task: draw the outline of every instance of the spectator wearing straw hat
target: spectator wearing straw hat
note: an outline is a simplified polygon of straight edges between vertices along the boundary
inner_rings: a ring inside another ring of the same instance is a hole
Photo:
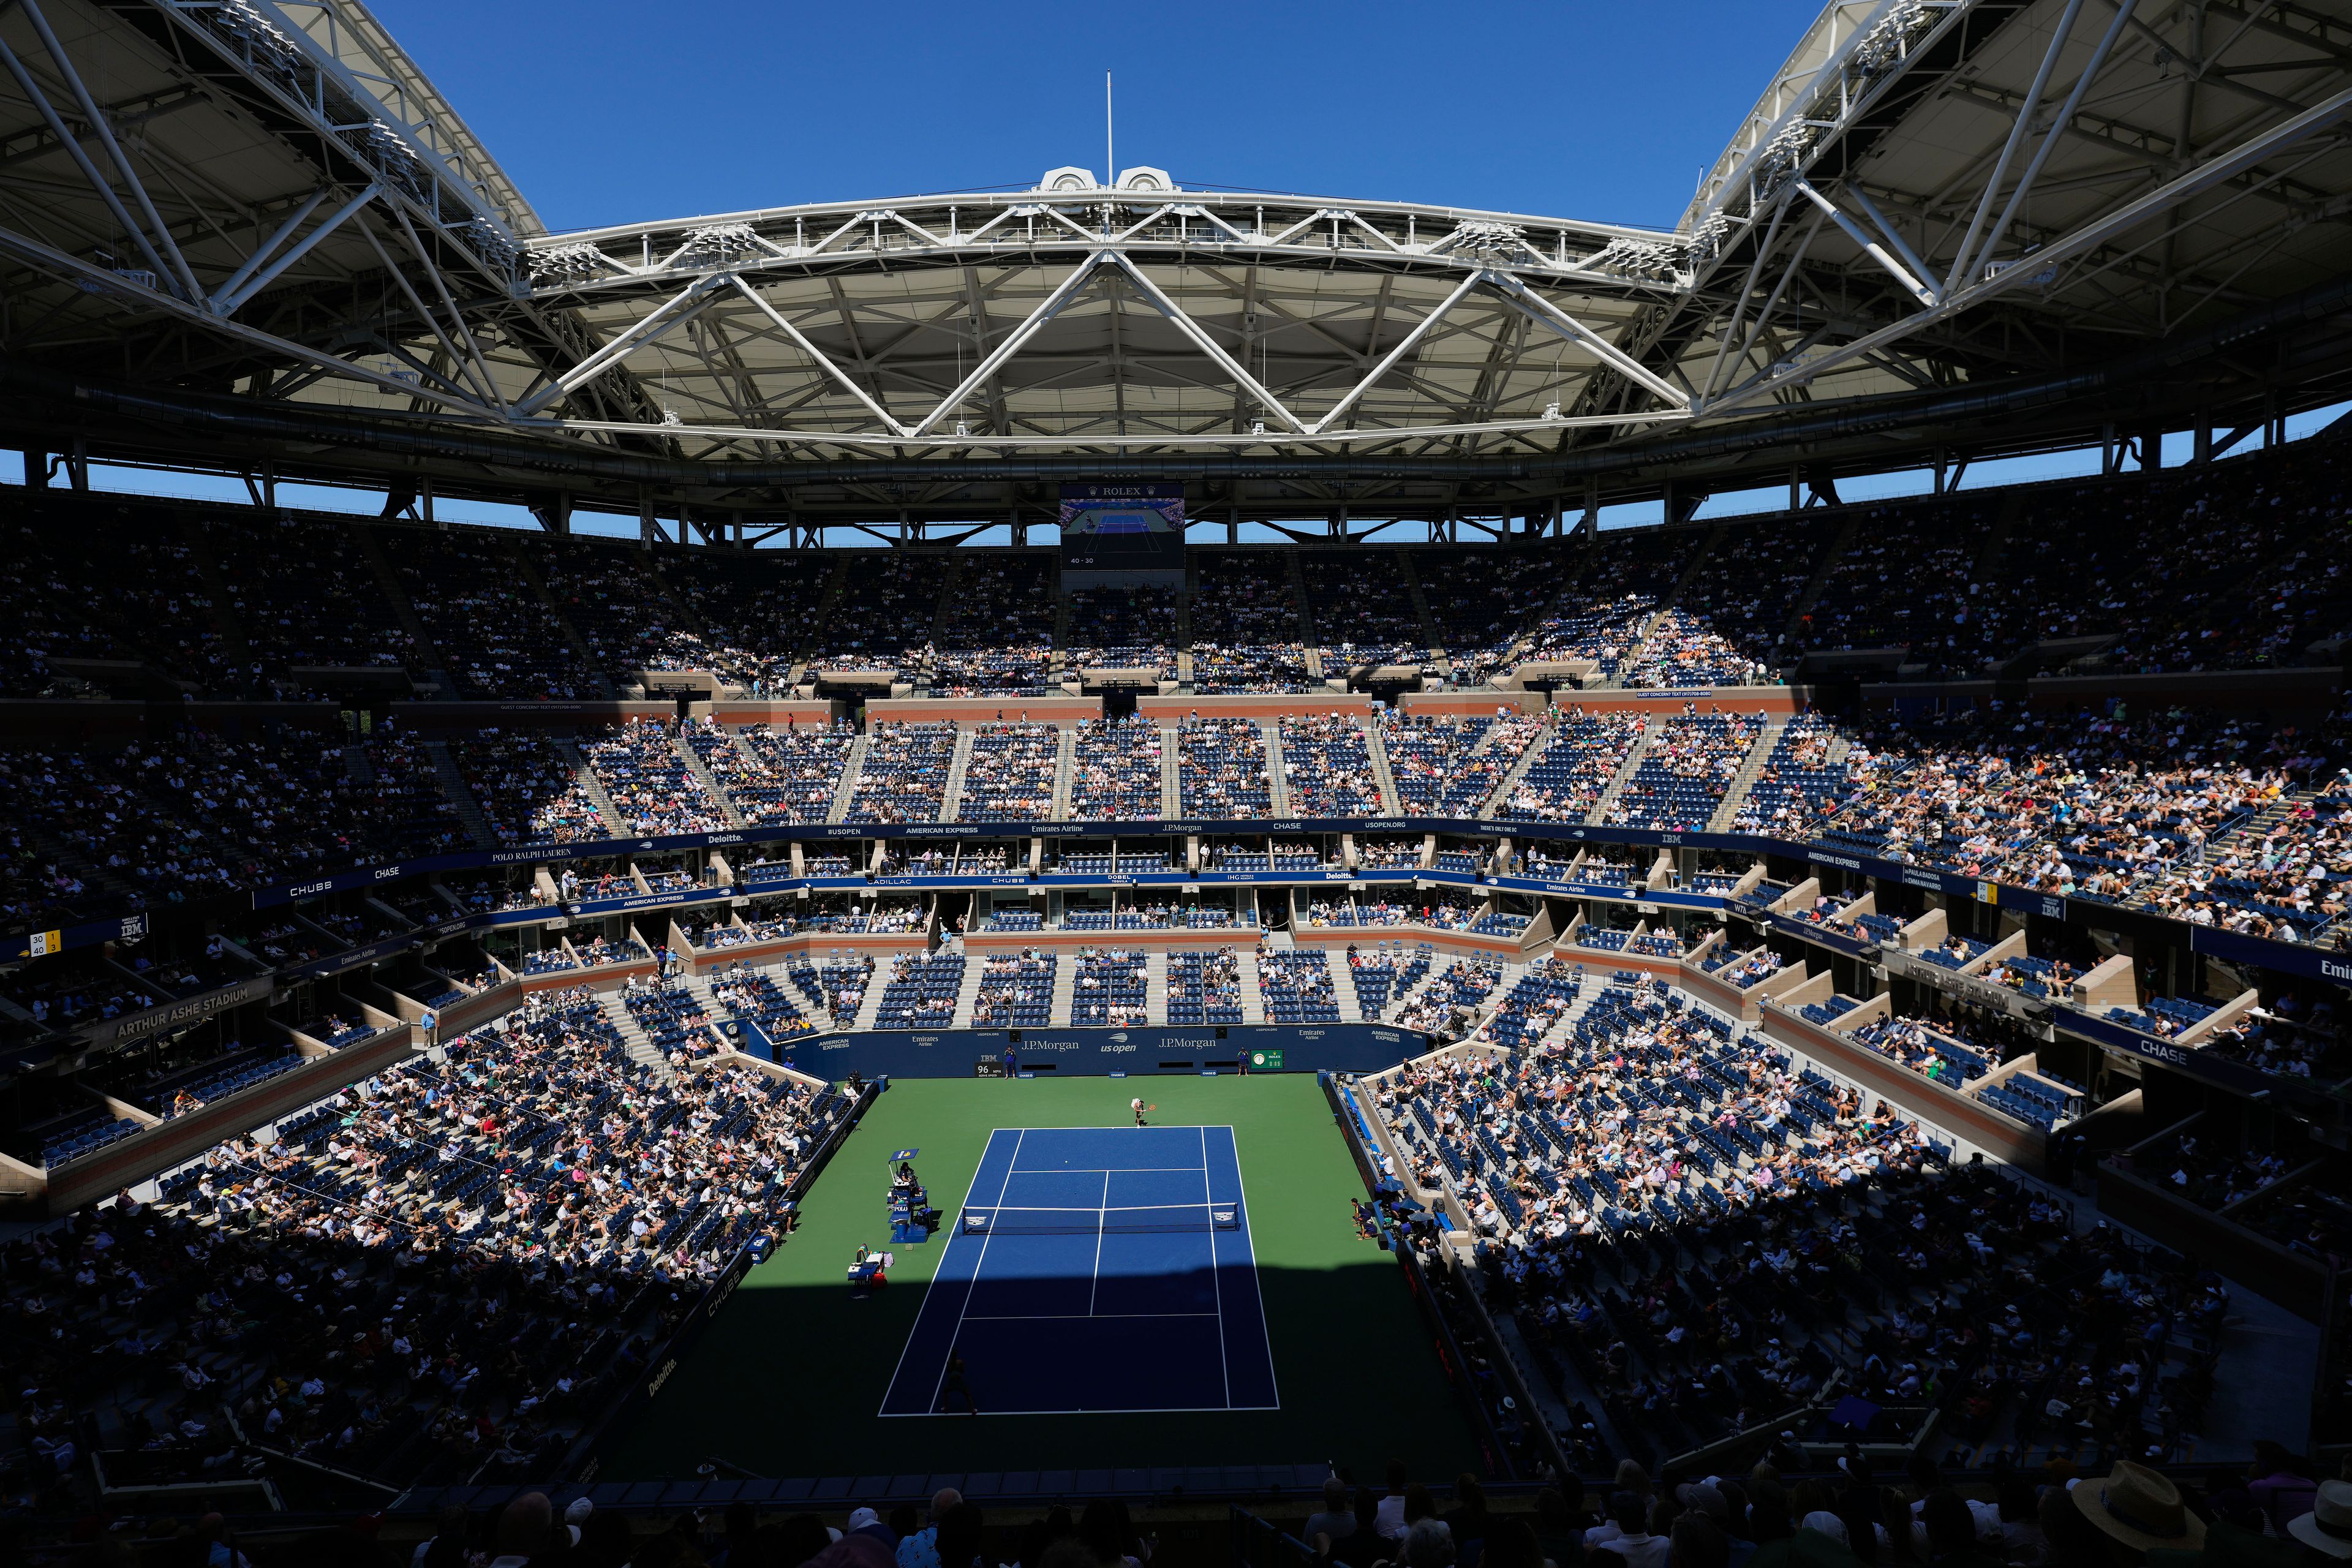
[[[2331,1479],[2318,1485],[2311,1510],[2288,1521],[2287,1531],[2311,1553],[2332,1559],[2352,1559],[2352,1481]]]
[[[2073,1489],[2072,1500],[2083,1515],[2109,1539],[2109,1560],[2119,1564],[2143,1564],[2151,1548],[2195,1550],[2204,1544],[2207,1524],[2186,1509],[2179,1490],[2170,1479],[2147,1467],[2122,1460],[2104,1480],[2085,1479]]]

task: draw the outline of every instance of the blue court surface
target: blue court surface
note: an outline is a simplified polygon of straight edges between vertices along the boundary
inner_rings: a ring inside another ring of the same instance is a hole
[[[982,1415],[1278,1409],[1279,1405],[1234,1135],[1231,1127],[997,1130],[992,1134],[962,1209],[947,1217],[945,1248],[882,1405],[882,1415],[965,1415],[967,1400],[949,1385],[950,1359],[961,1357],[971,1403]]]

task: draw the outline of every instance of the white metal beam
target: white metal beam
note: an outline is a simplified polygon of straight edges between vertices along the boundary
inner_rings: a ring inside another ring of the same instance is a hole
[[[908,433],[916,437],[927,436],[948,416],[992,376],[1067,304],[1108,253],[1099,250],[1089,253],[1062,283],[1053,289],[995,350],[990,352],[970,375]]]
[[[208,307],[220,316],[231,315],[294,265],[342,224],[362,210],[380,194],[380,185],[372,184],[329,216],[302,238],[281,251],[273,260],[233,289],[226,285],[207,300]]]
[[[1840,228],[1922,304],[1933,306],[1939,299],[1938,292],[1899,262],[1857,222],[1837,207],[1804,180],[1795,181],[1795,189]]]
[[[2040,245],[2032,255],[2032,266],[2014,264],[1955,291],[1948,291],[1939,305],[1923,310],[1845,343],[1832,346],[1809,363],[1781,374],[1765,376],[1700,405],[1695,412],[1711,415],[1753,401],[1782,386],[1807,380],[1835,364],[1874,351],[1946,318],[1989,300],[2043,268],[2092,250],[2236,177],[2279,153],[2352,117],[2352,89],[2347,89],[2218,155],[2134,201]]]
[[[1134,263],[1126,254],[1114,250],[1104,254],[1134,281],[1150,303],[1189,340],[1221,367],[1249,397],[1256,400],[1292,431],[1305,433],[1308,427],[1255,377]]]
[[[1475,273],[1463,279],[1454,290],[1405,334],[1403,338],[1313,426],[1310,433],[1318,435],[1335,425],[1366,393],[1417,346],[1426,333],[1483,280]]]
[[[1596,356],[1628,379],[1648,390],[1676,409],[1687,409],[1691,402],[1685,393],[1659,376],[1511,274],[1489,268],[1479,275],[1532,319]]]
[[[717,274],[699,279],[655,309],[572,368],[516,405],[515,412],[521,416],[531,416],[592,380],[640,346],[664,335],[696,316],[731,279],[732,274]]]
[[[2084,0],[2069,0],[2031,84],[2020,103],[2018,113],[1955,255],[1951,268],[1941,290],[1948,297],[1962,286],[1967,261],[1983,230],[2010,167],[2021,145],[2030,136],[2050,79],[2066,45]]]
[[[734,287],[779,331],[889,429],[902,436],[913,433],[887,411],[876,399],[844,369],[814,345],[801,330],[740,277],[733,279]]]

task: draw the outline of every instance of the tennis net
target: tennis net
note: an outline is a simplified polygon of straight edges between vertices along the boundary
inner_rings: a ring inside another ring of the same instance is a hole
[[[1205,1233],[1239,1230],[1242,1216],[1238,1204],[1213,1204],[1110,1208],[1066,1208],[1003,1207],[963,1210],[961,1227],[967,1235],[1062,1235]]]

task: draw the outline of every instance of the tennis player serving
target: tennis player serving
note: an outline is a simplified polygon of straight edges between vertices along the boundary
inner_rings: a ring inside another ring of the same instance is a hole
[[[1146,1112],[1157,1110],[1156,1104],[1147,1105],[1139,1097],[1131,1100],[1131,1108],[1137,1127],[1146,1127]]]

